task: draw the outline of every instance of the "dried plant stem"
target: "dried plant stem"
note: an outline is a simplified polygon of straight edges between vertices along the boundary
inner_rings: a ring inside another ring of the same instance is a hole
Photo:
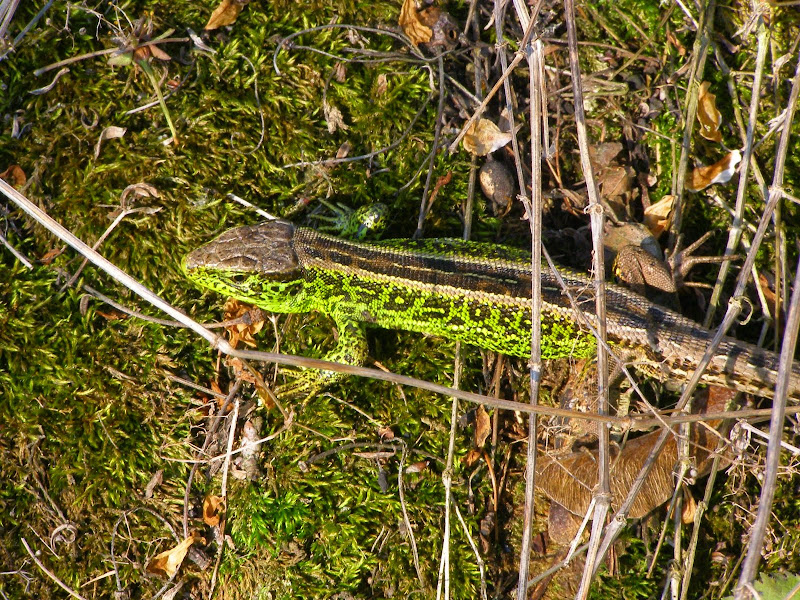
[[[0,179],[0,192],[17,205],[57,237],[85,256],[96,266],[133,292],[169,315],[207,341],[212,347],[227,355],[245,359],[276,363],[281,365],[326,370],[370,378],[413,387],[500,409],[573,418],[584,418],[623,426],[628,420],[615,417],[600,418],[596,415],[587,415],[579,412],[543,406],[533,407],[526,403],[504,400],[465,391],[381,370],[344,364],[328,361],[278,353],[234,349],[228,342],[175,308],[93,250],[6,182]]]
[[[529,364],[530,372],[530,401],[532,405],[537,405],[541,376],[542,363],[541,352],[541,314],[542,302],[541,285],[542,251],[542,132],[548,125],[542,118],[541,106],[545,100],[542,96],[544,69],[543,70],[544,46],[540,39],[525,47],[529,68],[529,84],[531,140],[531,199],[525,202],[532,238],[531,275],[531,356]],[[528,421],[528,433],[525,472],[526,489],[523,522],[523,533],[521,542],[517,594],[517,600],[527,599],[534,505],[537,428],[536,415],[530,415]]]
[[[84,597],[73,590],[62,581],[51,571],[43,564],[31,549],[26,539],[23,536],[20,540],[28,553],[39,569],[60,587],[71,596],[79,600],[85,600]]]
[[[770,37],[770,31],[764,22],[764,17],[760,16],[757,53],[755,71],[749,115],[744,148],[742,158],[734,214],[725,250],[723,256],[732,256],[737,248],[742,234],[746,196],[748,184],[748,171],[753,153],[753,141],[755,129],[758,121],[759,108],[761,97],[760,93],[763,81],[763,74]],[[731,265],[730,259],[721,262],[715,285],[710,298],[707,312],[703,323],[706,328],[710,327],[721,295],[724,283]]]
[[[604,261],[603,228],[604,215],[589,155],[589,144],[585,118],[578,52],[574,0],[564,0],[564,7],[574,100],[575,119],[582,171],[586,182],[589,204],[587,209],[590,215],[592,236],[595,303],[598,341],[597,347],[598,401],[598,415],[608,414],[608,360],[605,348],[606,330],[605,268]],[[594,497],[596,501],[593,518],[593,523],[584,571],[576,597],[582,599],[587,597],[594,570],[599,558],[598,553],[603,528],[610,505],[609,458],[609,447],[608,428],[599,428],[598,467],[598,484]]]
[[[794,289],[790,304],[790,309],[782,344],[772,416],[770,423],[770,439],[767,451],[766,467],[756,520],[751,531],[750,541],[735,594],[737,600],[744,599],[746,595],[745,588],[755,580],[774,497],[781,447],[780,445],[786,406],[787,388],[800,324],[800,261],[794,281]],[[789,125],[793,120],[800,94],[800,59],[798,59],[788,105],[786,111],[785,123],[776,152],[772,185],[770,189],[770,197],[761,220],[748,260],[760,244],[769,218],[778,202],[783,196],[782,191],[785,163],[792,128]],[[740,277],[736,291],[742,293],[744,287]],[[748,272],[746,259],[743,273]]]
[[[691,148],[691,141],[696,119],[699,87],[707,56],[707,52],[711,33],[710,28],[713,21],[715,10],[715,0],[709,0],[701,17],[692,52],[693,58],[688,79],[687,104],[684,126],[684,132],[677,172],[677,179],[674,183],[676,197],[673,220],[670,230],[669,246],[674,247],[677,237],[680,233],[682,224],[682,214],[685,189],[685,182]]]

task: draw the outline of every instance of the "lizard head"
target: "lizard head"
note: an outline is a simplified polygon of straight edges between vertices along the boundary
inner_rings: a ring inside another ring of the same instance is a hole
[[[289,308],[301,292],[304,284],[298,259],[292,244],[295,226],[285,221],[275,220],[252,226],[243,226],[226,231],[213,241],[193,251],[183,258],[182,267],[187,277],[198,285],[275,312],[293,312]]]

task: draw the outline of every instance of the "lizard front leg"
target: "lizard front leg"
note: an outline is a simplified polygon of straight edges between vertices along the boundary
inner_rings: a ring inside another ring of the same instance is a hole
[[[364,324],[347,314],[338,311],[330,314],[334,320],[338,334],[338,339],[335,348],[324,355],[323,360],[356,366],[362,366],[368,355],[368,347]],[[278,388],[278,394],[288,396],[308,395],[330,386],[342,380],[347,375],[336,371],[307,369],[284,369],[292,381]]]

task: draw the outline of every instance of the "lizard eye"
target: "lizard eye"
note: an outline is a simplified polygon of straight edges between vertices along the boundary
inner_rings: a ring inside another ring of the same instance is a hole
[[[454,29],[450,29],[447,34],[448,37],[453,41],[457,40],[458,38],[458,32]]]
[[[234,283],[241,284],[248,280],[249,274],[245,273],[237,273],[229,275],[230,280]]]

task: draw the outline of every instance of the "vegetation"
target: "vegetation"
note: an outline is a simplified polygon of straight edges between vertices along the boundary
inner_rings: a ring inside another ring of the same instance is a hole
[[[363,1],[251,3],[231,26],[202,33],[206,49],[190,40],[186,29],[201,32],[214,7],[207,3],[149,0],[78,5],[57,0],[0,65],[0,171],[18,164],[28,177],[20,190],[83,240],[94,244],[123,210],[131,210],[98,247],[103,255],[183,311],[202,321],[221,321],[224,299],[194,289],[179,272],[182,255],[231,226],[258,221],[258,215],[227,197],[231,192],[273,214],[312,224],[311,213],[328,213],[320,197],[356,208],[379,200],[390,205],[389,238],[414,234],[437,124],[437,61],[410,60],[409,46],[384,33],[330,28],[304,33],[282,48],[281,39],[305,29],[333,23],[397,28],[400,4]],[[95,269],[8,203],[0,202],[4,237],[34,263],[28,269],[9,252],[0,251],[0,569],[0,594],[6,597],[67,597],[33,562],[24,544],[66,585],[86,598],[123,593],[152,598],[166,581],[145,571],[150,558],[183,539],[183,500],[191,467],[212,425],[213,388],[228,394],[239,372],[188,330],[133,318],[87,294],[88,286],[145,315],[163,316]],[[293,424],[261,447],[260,478],[228,481],[227,544],[218,570],[217,593],[227,598],[432,597],[443,543],[445,497],[442,482],[450,430],[450,399],[354,377],[329,392],[291,405]],[[634,169],[657,178],[648,191],[654,202],[673,188],[687,93],[683,67],[691,57],[695,31],[680,9],[639,0],[579,5],[582,67],[596,85],[587,97],[592,142],[625,141]],[[452,495],[485,562],[490,594],[505,598],[515,583],[522,524],[525,427],[508,413],[501,417],[492,473],[472,455],[475,408],[460,407]],[[749,530],[758,488],[754,466],[764,455],[753,449],[716,495],[698,550],[695,597],[722,597]],[[425,223],[425,236],[459,236],[472,205],[472,239],[529,247],[521,206],[501,216],[479,195],[467,203],[471,156],[462,151],[436,154],[429,188],[438,190]],[[568,81],[566,48],[552,40],[551,125],[558,134],[558,168],[547,173],[548,228],[579,228],[587,223],[582,207],[568,208],[562,191],[582,189]],[[454,344],[401,332],[377,331],[370,333],[370,357],[388,370],[447,385],[454,383]],[[786,107],[799,23],[794,12],[775,8],[771,53],[791,57],[764,94],[756,128],[757,160],[769,182],[777,135],[767,136],[770,120]],[[187,597],[209,596],[218,546],[200,518],[204,496],[220,492],[220,475],[203,463],[189,490],[189,527],[206,536],[207,569],[187,560],[179,573]],[[267,320],[257,344],[295,354],[320,356],[334,345],[331,323],[313,314]],[[797,474],[789,463],[778,496],[765,569],[798,573]],[[626,542],[622,578],[603,576],[592,593],[642,599],[659,595],[668,567],[663,551],[652,579],[646,577],[649,547],[636,539]],[[705,69],[723,115],[725,147],[741,147],[734,109],[747,116],[750,80],[708,65]],[[454,598],[479,598],[482,575],[464,530],[454,517],[450,545],[450,589]],[[687,197],[684,219],[688,239],[731,222],[712,194],[734,204],[735,182]],[[714,30],[739,45],[736,53],[720,50],[734,72],[753,70],[756,36],[733,37],[750,16],[739,3],[717,7]],[[243,411],[265,437],[285,427],[284,417],[246,379],[238,392]],[[462,389],[492,391],[497,358],[463,347]],[[441,138],[449,144],[475,107],[448,83]],[[58,68],[36,76],[34,72],[61,61],[116,46],[132,60],[113,66],[107,54],[74,61],[48,92],[30,93],[52,82]],[[523,362],[501,365],[503,397],[527,400]],[[445,58],[445,72],[472,91],[472,54],[463,47]],[[485,66],[494,62],[494,29],[484,30],[491,5],[479,2],[479,49]],[[527,70],[521,67],[510,77],[517,92],[517,119],[527,124]],[[800,236],[800,207],[782,204],[783,241]],[[692,156],[708,165],[725,149],[697,138]],[[9,31],[13,39],[40,7],[21,2]],[[788,153],[785,188],[796,197],[800,155]],[[763,247],[758,266],[772,271],[782,252],[779,240]],[[380,59],[363,64],[336,59],[362,45]],[[173,136],[154,86],[137,60],[148,60],[178,137]],[[746,217],[753,223],[763,211],[764,201],[751,184]],[[564,38],[560,3],[547,10],[552,38]],[[157,47],[171,59],[148,58],[140,44],[166,34]],[[445,6],[459,23],[468,17],[468,3]],[[351,157],[375,153],[369,160],[325,164],[338,153]],[[509,11],[507,36],[518,41],[522,33]],[[422,470],[403,474],[403,500],[397,478],[400,463]],[[103,129],[125,127],[124,135],[100,141]],[[631,192],[632,217],[641,218],[642,199]],[[492,480],[508,479],[496,507]],[[534,558],[543,569],[553,561],[549,547]],[[495,99],[486,113],[496,122],[502,106]],[[790,243],[784,264],[794,265],[798,249]],[[406,511],[421,564],[418,577]],[[260,365],[263,379],[273,382],[272,366]],[[760,331],[752,324],[738,333],[755,338]],[[720,235],[711,251],[721,253],[726,240]],[[556,581],[552,598],[570,585]]]

